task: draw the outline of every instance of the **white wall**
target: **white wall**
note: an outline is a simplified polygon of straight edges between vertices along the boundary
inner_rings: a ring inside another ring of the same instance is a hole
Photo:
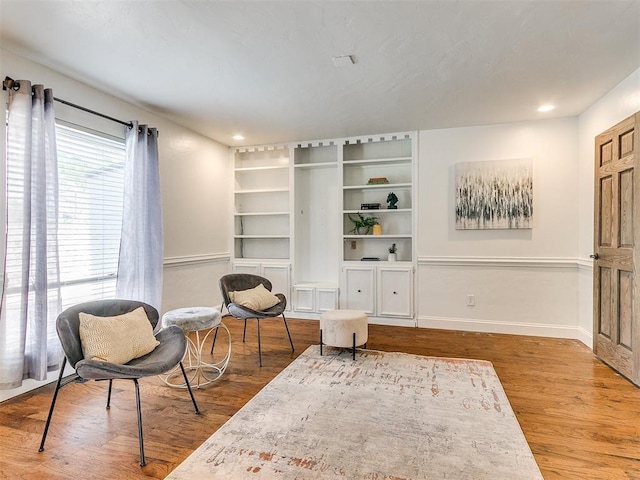
[[[578,292],[576,255],[578,242],[577,118],[566,118],[513,124],[425,131],[420,132],[419,157],[418,306],[418,326],[576,338],[578,321]],[[529,230],[504,230],[464,231],[455,229],[454,196],[454,165],[459,162],[510,159],[533,158],[534,208],[533,228]],[[466,306],[466,296],[475,295],[475,306]]]
[[[579,329],[592,333],[593,309],[592,261],[588,257],[593,252],[594,196],[594,171],[595,167],[594,144],[595,137],[599,134],[640,110],[640,69],[638,69],[578,117],[579,130],[578,143],[579,212],[578,221],[579,235],[578,256],[581,260],[581,265],[579,283]],[[591,338],[589,343],[591,347]]]
[[[53,89],[55,96],[125,121],[135,119],[160,129],[159,150],[164,232],[164,252],[165,262],[162,312],[183,306],[206,305],[219,305],[221,299],[218,287],[218,279],[229,270],[228,232],[230,227],[229,179],[231,175],[228,147],[180,126],[166,119],[104,93],[1,48],[1,78],[27,79]],[[125,127],[56,103],[56,116],[64,120],[121,136]],[[19,393],[19,391],[0,392],[0,401]],[[0,135],[4,142],[4,130]],[[0,197],[4,199],[4,192],[0,192]]]

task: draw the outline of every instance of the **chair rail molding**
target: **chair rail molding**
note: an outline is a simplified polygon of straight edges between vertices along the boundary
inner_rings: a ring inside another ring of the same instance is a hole
[[[464,256],[418,256],[418,266],[468,266],[487,267],[538,268],[569,268],[590,267],[592,262],[584,259],[569,257],[514,257]]]
[[[226,262],[230,261],[231,256],[230,252],[222,252],[218,253],[214,253],[193,255],[188,255],[169,257],[164,258],[163,263],[163,267],[175,267],[203,263]]]

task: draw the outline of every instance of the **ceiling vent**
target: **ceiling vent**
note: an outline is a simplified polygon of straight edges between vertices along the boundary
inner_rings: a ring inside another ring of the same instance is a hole
[[[344,67],[353,65],[355,63],[353,58],[352,55],[343,55],[341,56],[336,56],[332,57],[332,61],[333,61],[335,67]]]

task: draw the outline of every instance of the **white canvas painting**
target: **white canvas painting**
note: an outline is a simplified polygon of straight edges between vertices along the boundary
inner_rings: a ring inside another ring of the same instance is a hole
[[[456,212],[456,229],[532,229],[533,213],[533,194],[532,159],[514,159],[510,160],[482,161],[457,163],[455,166],[456,194],[455,204]]]

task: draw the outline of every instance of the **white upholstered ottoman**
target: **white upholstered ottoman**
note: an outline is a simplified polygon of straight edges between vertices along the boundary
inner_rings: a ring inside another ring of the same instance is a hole
[[[352,348],[353,359],[355,360],[355,350],[357,346],[366,345],[368,338],[368,320],[365,312],[354,310],[332,310],[321,313],[320,321],[320,354],[322,355],[323,345],[344,348]]]
[[[218,308],[208,307],[189,307],[168,311],[162,316],[162,323],[164,327],[175,325],[181,328],[185,334],[187,341],[187,348],[183,361],[186,371],[190,373],[189,383],[197,388],[210,383],[220,378],[227,366],[230,358],[231,346],[231,341],[228,329],[221,321],[222,316]],[[203,359],[203,346],[214,330],[216,338],[219,328],[225,329],[228,339],[228,347],[222,358],[216,361],[213,357],[213,346],[210,358]],[[187,388],[179,371],[175,369],[159,377],[168,385],[181,388]],[[190,337],[190,332],[195,332],[195,341]]]

